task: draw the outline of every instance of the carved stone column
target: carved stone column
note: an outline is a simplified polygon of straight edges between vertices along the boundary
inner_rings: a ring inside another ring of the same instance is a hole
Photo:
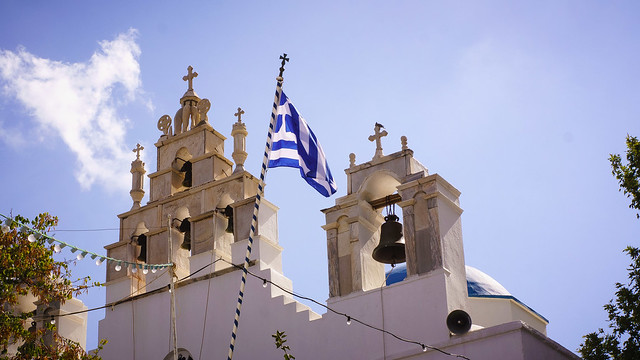
[[[144,185],[143,182],[146,171],[144,168],[145,163],[141,161],[140,156],[140,151],[145,148],[137,144],[137,148],[132,151],[137,153],[137,158],[131,164],[132,184],[132,188],[130,192],[133,201],[132,210],[140,208],[140,203],[145,193],[143,189]]]
[[[337,238],[338,234],[337,223],[336,226],[331,226],[327,225],[325,229],[327,233],[327,243],[328,265],[329,289],[329,297],[340,296],[340,290],[338,258],[338,249]]]
[[[418,272],[415,236],[415,226],[414,209],[415,199],[411,199],[397,203],[402,208],[403,222],[403,234],[405,241],[405,250],[406,258],[407,276],[419,273]]]
[[[245,112],[240,108],[238,108],[238,112],[233,114],[238,117],[238,121],[233,124],[232,132],[231,134],[234,140],[234,150],[232,154],[232,157],[236,163],[236,167],[234,173],[240,172],[245,170],[243,165],[247,157],[246,146],[246,139],[245,139],[248,134],[245,124],[241,120],[241,116]]]

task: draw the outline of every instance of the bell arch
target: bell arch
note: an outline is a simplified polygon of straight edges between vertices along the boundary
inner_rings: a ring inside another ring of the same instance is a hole
[[[462,305],[459,300],[463,297],[466,284],[464,277],[464,263],[460,222],[459,191],[437,174],[429,175],[427,168],[413,158],[413,151],[407,148],[405,140],[400,151],[387,155],[377,154],[372,160],[359,164],[355,164],[355,154],[350,157],[350,166],[345,171],[347,175],[347,195],[336,200],[336,205],[323,211],[326,217],[326,223],[329,263],[330,296],[344,296],[353,292],[379,288],[384,282],[384,263],[396,262],[395,255],[404,252],[408,276],[444,276],[446,290],[453,300],[447,305],[451,307]],[[393,246],[404,238],[405,248],[394,247],[391,255],[382,256],[376,251],[377,262],[373,257],[373,253],[379,245],[383,223],[385,227],[384,243]],[[342,252],[343,247],[338,252],[338,246],[344,246],[342,216],[346,216],[349,227],[350,258],[348,263]],[[392,213],[399,217],[390,224],[385,223],[383,208],[391,203],[399,206]],[[399,225],[403,229],[399,237]],[[385,231],[396,228],[390,233]]]
[[[231,254],[231,245],[234,241],[234,208],[231,206],[235,201],[228,192],[222,194],[215,206],[213,221],[214,221],[213,238],[213,250],[217,250],[222,254]]]
[[[140,221],[137,225],[131,234],[130,238],[132,243],[133,243],[134,253],[133,255],[136,260],[140,262],[147,263],[148,236],[149,230],[146,225],[144,221]]]
[[[384,169],[373,172],[366,177],[357,190],[358,198],[371,203],[375,201],[391,195],[397,192],[397,188],[401,183],[401,177],[397,174],[387,169]]]
[[[180,248],[189,251],[191,250],[191,236],[192,232],[191,223],[190,219],[191,217],[189,209],[185,206],[180,206],[182,207],[177,208],[175,214],[172,219],[171,223],[173,228],[180,234],[178,238],[178,243],[180,244]]]
[[[403,176],[392,169],[380,168],[382,169],[369,169],[365,175],[360,177],[357,184],[352,183],[357,190],[346,198],[342,204],[330,209],[324,210],[327,217],[327,224],[323,228],[327,230],[328,244],[330,291],[330,296],[343,296],[356,291],[365,291],[381,287],[384,282],[384,264],[372,258],[374,251],[380,243],[381,227],[385,221],[383,210],[386,204],[392,204],[399,201],[397,189],[402,183]],[[395,224],[402,226],[399,222]]]
[[[181,191],[186,189],[191,188],[193,181],[192,165],[192,160],[193,156],[186,147],[181,147],[176,153],[173,161],[171,165],[173,171],[172,182],[173,187],[178,191]]]

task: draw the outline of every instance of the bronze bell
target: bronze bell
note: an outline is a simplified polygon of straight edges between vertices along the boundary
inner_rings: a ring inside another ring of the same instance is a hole
[[[137,260],[142,262],[146,262],[147,244],[147,238],[145,234],[142,234],[137,237],[137,245],[141,246],[139,257],[138,255]]]
[[[184,240],[181,246],[182,249],[189,250],[191,249],[191,225],[189,219],[190,218],[187,218],[183,219],[179,227],[178,228],[179,231],[184,234]]]
[[[396,215],[392,214],[385,217],[385,222],[381,227],[381,232],[379,245],[374,250],[372,255],[375,260],[382,263],[391,264],[396,264],[405,262],[406,257],[404,239],[402,233],[402,224],[398,222],[399,219]]]
[[[228,224],[227,222],[227,227],[225,230],[226,233],[231,233],[232,235],[234,231],[233,222],[233,208],[229,205],[227,205],[225,209],[221,213],[227,218]]]
[[[185,175],[184,179],[182,183],[182,186],[187,187],[191,187],[192,185],[192,163],[189,161],[185,161],[179,172],[183,172]]]

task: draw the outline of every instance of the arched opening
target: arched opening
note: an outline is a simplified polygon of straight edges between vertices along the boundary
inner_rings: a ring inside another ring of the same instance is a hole
[[[147,258],[148,240],[147,234],[149,231],[144,222],[140,222],[131,236],[131,240],[134,244],[134,256],[136,260],[144,263],[148,262]]]
[[[180,248],[190,251],[191,249],[191,229],[190,214],[188,208],[184,207],[177,208],[176,214],[172,222],[172,226],[178,230],[178,232],[182,234],[183,238],[181,243]]]
[[[214,216],[214,238],[213,249],[218,250],[226,254],[231,254],[231,245],[234,240],[234,210],[231,205],[234,201],[228,193],[222,196],[216,206],[216,213]]]
[[[396,174],[389,171],[378,171],[368,176],[363,183],[359,190],[360,198],[367,201],[380,218],[384,219],[379,230],[379,241],[376,245],[371,254],[374,260],[385,265],[385,274],[398,264],[405,262],[406,258],[404,238],[403,234],[402,213],[397,211],[396,203],[402,200],[396,189],[401,183]]]
[[[397,175],[389,171],[384,170],[382,171],[378,171],[368,176],[364,181],[358,190],[359,198],[368,201],[374,208],[379,207],[379,203],[382,201],[384,206],[385,198],[394,194],[397,192],[397,188],[401,183],[401,182]]]
[[[181,147],[176,153],[175,159],[172,164],[172,168],[175,170],[174,175],[172,181],[174,187],[180,191],[190,188],[192,185],[193,178],[192,173],[192,161],[191,163],[192,156],[189,152],[186,147]]]

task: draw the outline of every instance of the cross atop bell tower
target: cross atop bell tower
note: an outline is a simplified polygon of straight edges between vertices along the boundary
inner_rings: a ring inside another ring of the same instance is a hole
[[[188,66],[188,74],[184,76],[183,77],[183,81],[187,81],[188,83],[188,91],[193,91],[193,78],[197,77],[198,75],[198,73],[197,72],[193,72],[193,68],[192,66]]]
[[[379,131],[381,130],[379,129],[384,129],[384,126],[376,122],[374,128],[374,135],[369,136],[369,141],[375,141],[376,143],[376,150],[373,159],[378,159],[382,157],[383,155],[383,151],[381,144],[381,138],[387,136],[388,134],[386,130]]]

